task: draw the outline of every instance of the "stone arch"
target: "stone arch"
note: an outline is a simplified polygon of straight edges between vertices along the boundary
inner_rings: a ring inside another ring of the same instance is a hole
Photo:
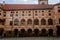
[[[27,36],[32,36],[32,29],[28,29],[27,32]]]
[[[21,25],[25,25],[25,19],[21,19]]]
[[[4,31],[4,29],[2,28],[0,28],[0,36],[2,36]]]
[[[21,29],[20,33],[21,31],[21,35],[19,35],[23,37],[27,36],[26,33],[25,29]]]
[[[46,29],[42,29],[41,32],[41,36],[46,36]]]
[[[41,25],[46,25],[46,20],[45,19],[41,19]]]
[[[19,20],[17,19],[14,20],[14,25],[18,25],[19,24]]]
[[[38,19],[34,19],[34,25],[39,25],[39,20]]]
[[[14,29],[14,36],[17,37],[18,33],[18,29]]]
[[[28,29],[27,31],[28,33],[32,33],[32,29]]]
[[[34,36],[39,36],[39,29],[34,29]]]
[[[48,19],[48,25],[53,25],[53,19]]]
[[[27,22],[28,25],[32,25],[32,19],[28,19]]]
[[[21,33],[24,33],[25,31],[25,29],[21,29]]]
[[[56,32],[58,37],[59,35],[60,37],[60,25],[58,25],[56,26],[57,30]]]
[[[51,36],[53,36],[53,29],[49,29],[48,31],[48,35]]]

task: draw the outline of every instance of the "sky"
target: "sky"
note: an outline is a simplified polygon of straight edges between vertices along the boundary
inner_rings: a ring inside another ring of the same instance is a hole
[[[9,4],[38,4],[38,0],[0,0],[0,4],[1,3],[4,1]],[[48,3],[51,4],[55,4],[60,2],[60,0],[48,0]]]

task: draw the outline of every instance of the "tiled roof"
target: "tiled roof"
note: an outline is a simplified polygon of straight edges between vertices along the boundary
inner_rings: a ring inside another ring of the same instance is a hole
[[[48,5],[36,4],[4,4],[6,5],[2,6],[4,10],[17,10],[28,9],[52,9],[53,7],[53,5]]]
[[[55,4],[56,5],[60,5],[60,1],[59,3]]]

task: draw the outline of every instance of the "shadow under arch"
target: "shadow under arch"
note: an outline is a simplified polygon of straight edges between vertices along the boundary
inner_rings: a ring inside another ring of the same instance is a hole
[[[42,29],[41,32],[41,36],[47,36],[46,31],[46,29]]]
[[[56,32],[58,37],[59,35],[60,37],[60,25],[58,25],[56,26],[57,30]]]
[[[2,28],[0,28],[0,36],[2,36],[4,31],[4,29]]]
[[[34,29],[34,36],[39,36],[39,29]]]
[[[51,36],[53,36],[53,29],[49,29],[48,31],[48,35]]]
[[[26,32],[25,29],[21,29],[20,33],[21,31],[21,35],[19,36],[23,37],[26,36]]]
[[[28,29],[27,32],[28,36],[27,34],[28,37],[32,36],[32,29]]]
[[[19,33],[18,29],[14,29],[14,36],[17,37],[18,35],[18,31]]]

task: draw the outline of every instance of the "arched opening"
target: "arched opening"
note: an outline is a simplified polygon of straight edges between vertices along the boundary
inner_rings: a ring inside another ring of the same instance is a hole
[[[29,29],[27,30],[28,36],[32,36],[32,29]]]
[[[22,19],[21,21],[21,25],[25,25],[25,19]]]
[[[21,36],[26,36],[26,34],[25,29],[21,29]]]
[[[44,19],[41,20],[41,25],[46,25],[46,20]]]
[[[52,19],[48,19],[48,25],[53,25],[53,20]]]
[[[14,25],[18,25],[19,24],[19,20],[17,18],[16,20],[15,18]]]
[[[39,25],[39,20],[37,19],[34,20],[34,25]]]
[[[18,35],[18,31],[19,33],[18,29],[14,29],[14,36],[17,37]]]
[[[57,36],[60,36],[60,26],[56,26],[57,30]]]
[[[32,20],[30,19],[28,19],[27,23],[28,25],[32,25]]]
[[[28,29],[28,33],[32,33],[32,29]]]
[[[53,36],[53,29],[49,29],[48,31],[48,35],[51,36]]]
[[[4,29],[2,28],[0,28],[0,36],[2,36],[4,31]]]
[[[46,29],[42,29],[41,32],[41,36],[46,36]]]
[[[38,36],[39,34],[39,29],[34,29],[34,36]]]

